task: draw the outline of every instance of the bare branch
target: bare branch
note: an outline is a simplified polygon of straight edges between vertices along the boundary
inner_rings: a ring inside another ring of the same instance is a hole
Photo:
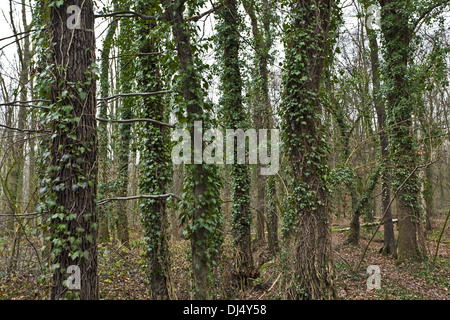
[[[114,59],[129,56],[144,56],[157,55],[165,53],[167,51],[160,51],[162,52],[157,52],[139,53],[122,54],[120,55],[111,57],[108,59]]]
[[[103,98],[99,98],[97,99],[99,102],[103,102],[123,97],[138,96],[148,96],[162,94],[171,93],[174,91],[170,90],[165,90],[161,91],[150,92],[138,93],[126,93],[118,94],[108,97]]]
[[[48,213],[49,212],[35,212],[33,213],[14,214],[0,214],[0,217],[28,217],[32,216],[41,215]]]
[[[157,120],[146,118],[127,119],[125,120],[114,120],[99,118],[97,118],[98,121],[105,122],[125,123],[144,122],[149,122],[172,128],[175,128],[175,126]]]
[[[23,129],[12,127],[6,125],[0,124],[0,127],[2,127],[6,129],[11,130],[27,133],[31,133],[46,132],[51,132],[48,130],[35,130]]]
[[[196,22],[205,16],[206,16],[214,12],[218,9],[222,7],[224,4],[223,2],[218,5],[207,11],[200,14],[199,15],[190,17],[185,19],[185,21],[192,21]]]
[[[35,100],[23,101],[15,101],[4,103],[0,103],[0,106],[20,105],[25,104],[37,102],[42,102],[49,103],[52,101],[45,99],[33,99]],[[41,108],[40,106],[36,106],[36,107],[40,107]]]
[[[158,19],[152,16],[148,16],[137,12],[131,11],[116,11],[118,12],[114,12],[106,14],[99,14],[95,15],[95,18],[99,18],[112,17],[112,16],[117,17],[138,17],[147,20],[153,21]]]
[[[6,40],[12,38],[16,37],[17,36],[30,33],[35,31],[38,29],[31,29],[29,30],[28,30],[21,32],[18,33],[7,37],[1,38],[0,37],[0,41]]]
[[[50,108],[46,106],[31,105],[26,103],[14,103],[12,104],[8,104],[6,105],[11,106],[26,107],[31,108],[42,109],[49,110]],[[4,106],[7,104],[0,104],[0,106]]]
[[[413,33],[416,33],[420,28],[423,23],[424,19],[434,10],[437,8],[438,8],[443,5],[447,5],[450,1],[450,0],[439,0],[434,3],[433,3],[427,8],[423,11],[422,11],[420,15],[413,24],[413,27],[410,29],[414,30]]]
[[[102,102],[123,97],[140,96],[148,96],[162,94],[171,93],[174,91],[170,90],[163,90],[161,91],[150,92],[136,93],[123,93],[114,95],[109,97],[101,98],[97,98],[97,102]],[[0,103],[0,106],[7,106],[16,105],[23,106],[21,105],[27,106],[28,103],[38,102],[51,103],[51,101],[46,99],[33,99],[35,100],[23,101],[15,101],[4,103]],[[41,108],[48,109],[48,107],[42,106],[31,106],[37,108]]]
[[[2,47],[1,46],[0,51],[2,51],[2,50],[10,45],[14,44],[15,43],[19,43],[19,41],[24,39],[29,35],[25,35],[25,36],[19,38],[11,42],[10,42]]]
[[[99,206],[101,206],[109,202],[114,201],[123,201],[139,199],[163,199],[171,197],[181,201],[180,197],[172,193],[166,193],[168,194],[154,195],[140,195],[124,197],[116,197],[99,200],[97,204]]]

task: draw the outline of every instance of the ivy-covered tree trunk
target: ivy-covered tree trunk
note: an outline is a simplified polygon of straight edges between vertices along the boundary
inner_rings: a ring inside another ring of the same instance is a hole
[[[255,27],[255,22],[252,18],[252,27],[254,38],[259,44],[257,47],[258,52],[259,83],[260,97],[263,108],[262,112],[263,118],[262,124],[264,129],[274,128],[275,124],[272,107],[269,94],[269,70],[268,66],[270,57],[269,53],[273,44],[273,40],[275,36],[272,26],[275,22],[274,13],[274,4],[267,0],[262,0],[262,23],[259,29],[265,31],[259,37]],[[276,206],[276,179],[269,177],[265,181],[265,198],[269,247],[273,254],[278,250],[278,216]],[[270,137],[267,141],[271,144]]]
[[[128,41],[134,37],[133,26],[133,20],[127,19],[120,19],[119,45],[119,61],[120,69],[119,80],[121,93],[131,93],[136,71],[134,62],[135,58],[121,55],[130,53],[130,46]],[[118,160],[117,193],[119,197],[126,197],[128,193],[129,177],[129,166],[132,123],[121,123],[119,127],[119,138],[117,154]],[[128,247],[129,241],[127,203],[125,200],[118,203],[116,224],[118,239],[125,247]],[[132,111],[134,97],[125,97],[121,99],[120,110],[120,120],[127,120],[132,118],[133,110]],[[124,10],[130,9],[127,3]]]
[[[226,128],[235,130],[240,129],[247,130],[250,125],[249,116],[244,107],[242,97],[242,81],[240,67],[239,51],[240,45],[239,33],[240,19],[235,0],[224,0],[224,6],[217,14],[218,19],[217,34],[217,39],[221,55],[223,56],[219,57],[221,68],[221,89],[223,93],[220,100],[221,110]],[[248,279],[251,277],[254,270],[252,253],[251,248],[251,226],[252,216],[250,208],[250,169],[249,164],[231,164],[232,188],[232,199],[233,203],[232,210],[232,225],[233,243],[235,250],[234,266],[239,288],[244,289],[248,284]],[[235,153],[234,159],[237,159],[237,148],[236,141],[233,141]]]
[[[98,125],[99,155],[99,198],[104,198],[107,193],[108,176],[110,167],[108,156],[108,148],[109,142],[107,122],[103,121]],[[109,78],[110,56],[110,52],[113,44],[113,40],[118,24],[118,20],[113,20],[109,27],[103,42],[103,47],[101,53],[100,94],[102,98],[108,97],[110,90]],[[99,209],[99,242],[109,242],[110,237],[109,230],[109,214],[107,209]],[[99,107],[99,117],[102,119],[107,119],[108,115],[108,106],[106,102],[102,102]],[[116,11],[116,5],[113,11]]]
[[[370,29],[366,24],[366,29],[369,41],[370,57],[372,78],[373,94],[373,102],[377,116],[379,140],[382,166],[381,171],[382,207],[384,234],[383,246],[382,253],[388,255],[397,256],[393,222],[392,220],[391,197],[391,166],[389,144],[389,138],[387,124],[386,107],[384,103],[383,103],[380,80],[380,70],[379,51],[376,33],[373,29]]]
[[[388,107],[387,118],[390,129],[389,141],[391,145],[391,160],[394,165],[392,176],[393,190],[401,188],[398,192],[398,260],[403,261],[407,259],[421,259],[426,256],[424,232],[421,217],[420,192],[417,172],[413,172],[417,166],[416,143],[412,133],[412,117],[414,110],[414,103],[410,98],[410,81],[408,77],[408,62],[411,56],[411,43],[412,31],[410,27],[411,12],[413,6],[410,0],[380,0],[382,9],[381,20],[381,29],[384,37],[385,55],[385,69],[384,73],[387,90],[387,99]]]
[[[51,288],[51,299],[75,298],[86,299],[98,299],[97,248],[97,217],[95,200],[97,188],[97,144],[96,101],[96,77],[94,73],[95,53],[94,14],[92,0],[71,0],[51,7],[49,26],[51,34],[50,38],[54,80],[51,86],[51,104],[50,114],[52,135],[48,170],[46,176],[49,184],[46,202],[51,220],[51,265],[53,272]],[[66,272],[71,265],[79,267],[80,285],[79,291],[69,290],[66,281],[70,275]],[[76,5],[81,9],[79,28],[69,29],[67,21],[70,15],[67,10],[69,5]]]
[[[354,122],[354,126],[350,128],[345,119],[343,105],[336,101],[335,100],[336,108],[335,116],[340,135],[341,145],[340,158],[340,162],[342,174],[346,176],[345,182],[351,201],[352,214],[350,222],[349,232],[347,236],[346,243],[356,245],[359,243],[360,235],[360,219],[361,211],[356,210],[358,199],[355,173],[352,167],[348,163],[351,152],[350,147],[350,138],[354,129],[358,125]],[[330,86],[330,90],[332,90]]]
[[[198,164],[194,161],[198,156],[194,149],[190,156],[194,163],[186,165],[186,175],[184,179],[183,194],[188,205],[184,210],[184,214],[189,220],[188,234],[190,238],[194,293],[195,298],[204,299],[212,296],[211,290],[212,272],[223,239],[220,191],[222,184],[216,164]],[[194,141],[194,131],[201,128],[195,128],[194,121],[202,121],[203,131],[211,126],[210,107],[205,101],[206,93],[202,85],[200,72],[202,65],[193,49],[196,45],[191,43],[190,35],[192,31],[190,26],[183,16],[185,5],[185,1],[162,0],[166,19],[171,25],[178,58],[181,78],[179,82],[182,98],[179,102],[180,107],[177,112],[178,119],[186,123],[188,129],[191,134],[191,141]]]
[[[283,114],[286,147],[293,175],[292,188],[292,195],[290,196],[291,214],[286,228],[291,230],[294,241],[293,261],[289,261],[289,267],[292,271],[293,278],[289,281],[286,289],[288,297],[294,299],[332,299],[336,297],[334,278],[333,254],[331,242],[330,212],[328,206],[328,193],[326,185],[327,167],[327,150],[326,141],[321,127],[320,114],[321,109],[319,97],[322,71],[328,54],[330,20],[334,2],[325,0],[310,0],[308,1],[294,1],[290,3],[290,21],[285,37],[286,58],[285,62]]]
[[[171,277],[169,244],[168,221],[166,206],[166,199],[149,199],[143,201],[140,206],[146,245],[146,254],[148,263],[151,297],[156,300],[167,299],[176,299]],[[166,127],[146,122],[140,136],[141,159],[140,164],[140,191],[144,194],[162,194],[166,193],[171,180],[171,168],[170,163],[168,133]],[[157,55],[151,55],[159,50],[161,38],[154,31],[156,25],[154,21],[141,21],[137,26],[137,37],[139,52],[143,54],[139,58],[138,84],[141,92],[162,91],[162,84]],[[167,117],[164,100],[159,96],[148,96],[143,98],[142,117],[153,119],[164,122]],[[152,10],[149,6],[138,6],[139,12],[145,14]]]
[[[250,19],[255,50],[255,78],[251,85],[250,94],[254,95],[253,112],[254,125],[256,129],[267,129],[272,128],[274,124],[272,112],[272,108],[269,95],[269,73],[268,66],[269,54],[273,41],[274,36],[271,29],[272,19],[272,10],[271,5],[267,0],[263,0],[260,4],[253,0],[243,2],[246,11]],[[275,187],[275,180],[262,175],[258,175],[257,180],[257,222],[256,239],[260,241],[264,241],[265,215],[267,216],[267,227],[269,235],[269,245],[272,251],[276,251],[278,241],[277,230],[278,223],[274,198],[276,190]],[[256,13],[256,6],[259,4],[262,12],[259,23]],[[258,164],[256,171],[260,171],[261,164]]]

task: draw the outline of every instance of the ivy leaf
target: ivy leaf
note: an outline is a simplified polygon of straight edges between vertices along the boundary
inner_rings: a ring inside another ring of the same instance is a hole
[[[69,254],[72,260],[74,260],[78,257],[80,256],[80,251],[77,251],[71,254]]]
[[[81,100],[85,100],[85,99],[87,95],[88,94],[84,91],[83,90],[82,88],[78,88],[78,93]]]

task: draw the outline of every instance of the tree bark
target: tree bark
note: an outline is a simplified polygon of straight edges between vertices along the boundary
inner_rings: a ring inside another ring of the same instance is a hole
[[[121,93],[130,93],[132,89],[133,80],[135,76],[134,58],[123,56],[124,53],[129,53],[129,46],[128,39],[135,36],[133,30],[132,20],[123,18],[120,22],[119,47],[119,61],[120,69],[119,80]],[[119,127],[119,135],[120,139],[118,143],[118,173],[117,177],[118,187],[118,196],[123,197],[128,195],[129,177],[130,147],[131,141],[132,123],[121,123]],[[118,239],[125,247],[129,247],[128,212],[128,204],[125,202],[119,202],[117,210],[117,233]],[[120,111],[120,119],[124,120],[131,119],[133,114],[133,103],[134,97],[127,97],[121,98]],[[129,10],[129,5],[123,10]]]
[[[293,188],[292,203],[295,213],[294,230],[295,242],[294,259],[291,263],[293,270],[293,278],[287,290],[288,297],[295,299],[335,299],[333,254],[331,242],[330,212],[328,206],[328,193],[324,179],[327,171],[326,161],[326,142],[321,129],[319,114],[321,110],[319,96],[322,71],[328,53],[331,12],[334,5],[333,1],[312,0],[310,1],[297,1],[293,3],[290,11],[293,16],[293,23],[287,31],[286,56],[285,96],[283,102],[287,150],[293,173]]]
[[[270,17],[271,12],[270,3],[266,0],[262,0],[262,12],[261,21],[259,24],[255,9],[255,4],[254,0],[244,1],[244,7],[250,19],[255,49],[256,72],[255,87],[255,102],[253,108],[253,116],[256,129],[264,129],[273,128],[274,122],[272,112],[272,108],[269,95],[269,73],[268,66],[269,52],[273,42]],[[257,180],[257,222],[256,239],[265,242],[265,237],[264,232],[266,217],[268,221],[267,229],[270,234],[269,245],[272,249],[272,252],[276,251],[278,240],[278,231],[272,228],[278,228],[276,209],[274,205],[274,199],[276,190],[275,185],[275,180],[262,175],[258,175]],[[259,173],[261,165],[258,164],[256,169]]]
[[[394,164],[392,180],[394,188],[399,187],[417,165],[416,142],[412,135],[414,104],[410,97],[410,82],[407,74],[409,61],[412,49],[410,44],[413,30],[410,30],[411,6],[410,0],[380,0],[382,9],[381,20],[381,29],[384,37],[385,49],[386,70],[385,75],[389,88],[387,95],[387,100],[389,107],[387,115],[388,123],[391,127],[389,141],[392,147],[391,160]],[[410,259],[422,259],[426,256],[424,232],[420,212],[420,191],[417,173],[414,173],[404,185],[398,196],[398,260],[403,261]]]
[[[226,127],[233,130],[240,129],[247,129],[249,126],[249,116],[244,108],[242,97],[242,86],[243,86],[240,68],[239,52],[240,48],[239,35],[237,34],[240,22],[236,2],[235,0],[225,0],[223,8],[219,9],[218,14],[218,38],[220,50],[222,55],[221,60],[221,87],[223,94],[220,101],[221,107],[221,112],[224,117]],[[249,280],[252,276],[254,267],[251,246],[251,218],[252,216],[250,208],[250,168],[248,164],[231,164],[230,166],[233,183],[232,198],[233,203],[232,210],[232,226],[233,242],[235,249],[235,275],[239,286],[243,291],[249,284]],[[233,141],[236,158],[237,150],[235,141]],[[264,224],[261,231],[264,235]],[[262,185],[264,194],[264,182]]]
[[[165,199],[153,200],[144,200],[141,205],[142,223],[145,235],[149,269],[150,287],[152,299],[158,300],[167,299],[176,299],[171,273],[169,245],[168,216]],[[141,192],[145,194],[163,194],[167,191],[171,173],[166,126],[146,122],[142,134],[141,168],[140,187]],[[162,90],[162,82],[159,67],[158,57],[154,55],[141,55],[139,59],[139,65],[143,75],[137,79],[142,92],[153,92]],[[152,33],[156,26],[154,21],[142,21],[137,26],[137,34],[141,53],[158,52],[160,38]],[[143,116],[161,121],[165,120],[164,100],[160,97],[148,96],[143,98]],[[145,14],[150,7],[144,5],[139,8],[139,12]]]
[[[190,233],[194,292],[195,299],[203,299],[211,297],[211,278],[212,262],[219,249],[217,241],[223,231],[219,230],[221,221],[216,210],[220,203],[219,190],[213,190],[206,187],[215,183],[219,180],[215,165],[193,164],[186,165],[190,175],[186,180],[188,184],[192,184],[192,202],[189,210],[190,224],[195,227]],[[202,109],[206,107],[204,100],[206,96],[197,70],[198,64],[194,58],[194,54],[191,45],[189,26],[183,16],[185,1],[163,0],[166,20],[171,23],[173,35],[178,57],[181,76],[181,92],[186,113],[188,128],[191,134],[191,141],[194,141],[194,121],[203,121],[203,126],[209,126],[209,115]],[[211,202],[212,198],[216,201],[215,205]],[[217,184],[211,188],[218,188]]]
[[[372,77],[373,93],[373,101],[377,116],[379,140],[381,152],[382,170],[381,177],[382,199],[382,212],[385,213],[384,232],[384,240],[382,253],[388,255],[396,256],[396,246],[394,232],[394,228],[392,220],[392,212],[390,204],[389,206],[391,195],[390,153],[389,148],[389,139],[386,120],[386,107],[384,103],[382,103],[382,94],[380,88],[380,67],[378,45],[375,31],[370,29],[366,25],[366,29],[369,39],[370,57]]]
[[[99,149],[99,197],[104,199],[108,192],[107,191],[108,176],[110,169],[108,158],[108,150],[109,140],[107,122],[100,122],[98,127]],[[113,20],[109,27],[104,40],[101,55],[100,94],[102,98],[108,97],[110,89],[109,79],[110,53],[112,47],[114,35],[118,26],[118,20]],[[110,238],[109,229],[109,222],[108,213],[103,209],[99,209],[99,242],[109,242]],[[108,116],[108,106],[106,102],[102,102],[99,106],[99,117],[105,120]],[[114,6],[114,11],[116,11],[117,6]]]
[[[55,205],[51,206],[52,252],[52,268],[54,269],[51,288],[51,299],[73,298],[78,296],[82,300],[98,299],[97,250],[97,217],[95,200],[97,188],[97,158],[96,83],[93,71],[95,60],[95,45],[93,0],[73,0],[69,5],[76,5],[81,9],[80,20],[80,28],[69,29],[66,23],[69,16],[67,12],[68,2],[63,3],[60,7],[55,5],[50,8],[51,51],[55,78],[51,90],[52,111],[62,114],[60,120],[55,120],[52,124],[53,137],[50,149],[51,176],[53,183]],[[81,288],[77,294],[70,290],[64,282],[69,276],[66,272],[70,265],[79,266],[81,273]],[[71,110],[65,106],[72,106]]]

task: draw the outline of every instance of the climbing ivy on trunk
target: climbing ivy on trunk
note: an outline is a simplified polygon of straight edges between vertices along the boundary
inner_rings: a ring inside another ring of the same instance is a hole
[[[390,129],[389,133],[390,153],[391,161],[394,166],[392,170],[392,185],[394,190],[401,188],[398,192],[398,226],[399,230],[398,241],[398,257],[399,261],[412,258],[421,259],[426,256],[421,213],[422,211],[419,198],[420,192],[418,177],[418,173],[414,171],[418,163],[418,157],[416,156],[417,144],[412,133],[413,124],[412,119],[415,109],[415,105],[411,98],[411,70],[409,66],[413,49],[411,20],[414,7],[412,0],[380,0],[382,10],[381,19],[381,29],[383,37],[384,55],[385,62],[383,70],[384,85],[387,99],[387,123]]]
[[[121,19],[119,22],[118,48],[119,56],[119,67],[118,82],[121,93],[131,93],[135,87],[136,61],[134,57],[130,57],[125,55],[132,53],[133,47],[130,43],[130,40],[135,38],[134,27],[134,21],[131,19]],[[117,189],[118,196],[123,197],[127,196],[129,181],[129,163],[131,148],[133,123],[121,123],[119,126],[119,139],[117,147],[118,166],[117,181]],[[118,203],[117,207],[117,217],[115,222],[119,241],[126,247],[129,245],[128,217],[126,200]],[[125,97],[120,100],[120,120],[132,119],[133,115],[133,110],[135,97]],[[129,10],[131,6],[131,0],[122,0],[121,9],[125,10]]]
[[[150,290],[153,299],[176,299],[171,276],[168,224],[168,215],[166,199],[145,199],[140,205],[144,235]],[[170,163],[170,149],[169,133],[166,127],[147,122],[139,129],[139,147],[141,152],[140,161],[140,174],[139,185],[141,193],[154,195],[166,193],[172,178],[172,169]],[[136,50],[142,54],[138,59],[138,70],[137,75],[139,92],[153,92],[162,90],[163,84],[160,69],[159,56],[155,53],[161,51],[161,40],[167,31],[154,21],[142,21],[136,22]],[[148,96],[143,98],[140,117],[166,122],[170,110],[166,110],[167,100],[160,96]],[[161,14],[161,9],[156,2],[145,2],[137,0],[135,4],[137,12],[148,15]]]
[[[289,207],[283,216],[285,223],[285,234],[294,240],[292,259],[289,264],[290,271],[286,273],[289,277],[285,280],[286,291],[289,298],[298,299],[331,299],[335,297],[333,256],[331,242],[330,212],[328,206],[327,176],[329,171],[327,165],[327,143],[321,125],[321,104],[320,93],[322,72],[329,54],[329,37],[332,12],[335,5],[333,1],[313,0],[309,1],[290,1],[288,21],[285,26],[284,42],[286,55],[285,64],[285,73],[283,78],[284,92],[282,110],[285,148],[289,156],[292,175],[291,188],[292,192],[289,196]]]
[[[214,164],[187,164],[185,172],[183,187],[183,201],[181,207],[182,211],[181,220],[188,222],[187,235],[191,242],[191,252],[194,293],[195,298],[205,298],[212,297],[211,286],[213,279],[213,272],[223,239],[222,220],[222,202],[219,194],[223,184],[218,167]],[[202,74],[204,66],[198,56],[200,48],[199,44],[194,42],[196,33],[195,27],[184,18],[186,3],[182,1],[163,0],[162,2],[165,12],[165,19],[172,25],[173,41],[175,42],[178,62],[178,74],[174,89],[182,94],[176,97],[177,108],[174,110],[178,118],[179,123],[186,126],[191,135],[191,141],[194,141],[194,121],[202,121],[203,131],[213,127],[212,106],[206,99],[206,92],[203,81]],[[202,5],[202,1],[198,2],[188,2],[189,6],[188,10],[192,15]],[[194,151],[190,159],[194,160]]]
[[[222,95],[220,99],[220,109],[226,129],[240,129],[247,130],[250,126],[250,117],[243,104],[242,90],[241,65],[239,54],[240,46],[239,34],[241,27],[241,18],[237,9],[237,4],[235,0],[224,0],[224,7],[216,12],[218,23],[216,27],[217,58],[220,65],[220,74]],[[248,278],[252,277],[253,267],[253,260],[251,248],[251,229],[252,215],[250,207],[250,164],[230,164],[230,170],[232,181],[232,225],[233,243],[235,250],[234,264],[236,277],[240,288],[244,289],[248,284]],[[235,154],[234,159],[237,159],[237,149],[235,141],[226,143],[233,143]]]
[[[95,43],[93,2],[89,0],[47,1],[47,9],[41,10],[41,18],[46,22],[48,34],[46,38],[49,51],[45,75],[41,75],[39,87],[44,98],[51,97],[49,109],[42,118],[43,123],[51,129],[51,135],[47,149],[42,160],[46,168],[41,184],[42,203],[38,210],[48,212],[47,228],[49,232],[50,256],[52,278],[50,299],[98,299],[97,248],[97,215],[96,204],[97,182],[97,149],[96,92]],[[69,5],[76,5],[81,8],[80,29],[69,29],[66,20]],[[81,279],[79,291],[68,287],[68,268],[72,265],[79,267]]]

